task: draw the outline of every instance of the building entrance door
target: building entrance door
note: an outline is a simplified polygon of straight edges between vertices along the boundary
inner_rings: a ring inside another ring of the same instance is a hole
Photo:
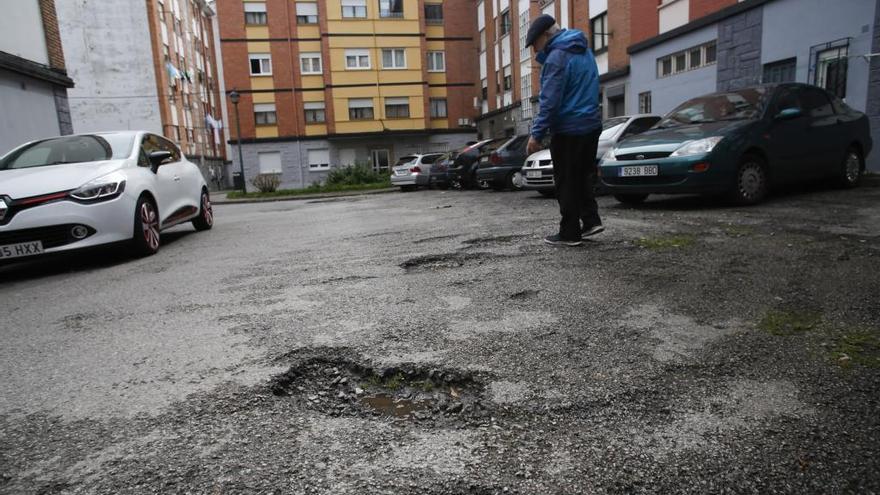
[[[372,166],[374,171],[379,172],[385,172],[390,170],[390,155],[389,150],[385,149],[371,150],[371,160]]]

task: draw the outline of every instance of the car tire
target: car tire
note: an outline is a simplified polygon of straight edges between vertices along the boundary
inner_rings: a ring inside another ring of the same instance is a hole
[[[202,231],[209,230],[213,227],[214,219],[212,207],[208,191],[203,189],[201,194],[199,214],[196,218],[192,220],[192,224],[197,231]]]
[[[647,194],[615,194],[614,197],[617,201],[623,204],[630,205],[637,205],[641,204],[646,200],[649,195]]]
[[[158,252],[161,242],[161,238],[159,224],[159,215],[154,201],[146,195],[142,195],[137,201],[134,216],[134,229],[132,243],[132,250],[133,254],[140,257],[153,255]]]
[[[768,192],[769,186],[765,164],[762,158],[755,155],[744,155],[737,170],[736,181],[730,194],[731,198],[736,204],[743,205],[753,205],[761,202],[766,196]]]
[[[862,156],[855,147],[849,147],[841,164],[838,174],[838,182],[839,186],[845,189],[855,188],[859,185],[864,169],[864,162]]]

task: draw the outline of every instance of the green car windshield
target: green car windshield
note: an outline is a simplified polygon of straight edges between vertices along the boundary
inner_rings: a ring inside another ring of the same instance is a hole
[[[696,124],[732,120],[748,120],[760,118],[763,112],[769,93],[768,87],[757,87],[723,93],[708,95],[692,99],[681,105],[671,112],[658,124],[657,128],[668,128]]]

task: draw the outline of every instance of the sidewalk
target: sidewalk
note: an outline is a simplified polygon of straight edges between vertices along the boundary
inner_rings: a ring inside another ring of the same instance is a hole
[[[229,199],[227,195],[230,191],[217,191],[211,192],[211,203],[215,205],[230,204],[243,204],[301,200],[305,200],[322,199],[340,197],[370,195],[391,193],[399,191],[399,188],[394,188],[354,191],[347,191],[307,194],[292,196],[284,196],[260,198]]]

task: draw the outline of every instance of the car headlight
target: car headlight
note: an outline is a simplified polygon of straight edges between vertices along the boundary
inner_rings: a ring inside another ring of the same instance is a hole
[[[609,148],[602,157],[602,162],[613,162],[617,161],[615,154],[615,149],[613,148]]]
[[[710,153],[714,149],[717,144],[723,140],[723,137],[719,136],[716,136],[687,142],[686,142],[669,156],[673,157],[677,157],[695,155]]]
[[[111,199],[120,195],[124,190],[126,181],[122,175],[117,173],[113,173],[93,180],[85,184],[79,188],[71,192],[70,195],[73,199],[86,202],[91,202]]]

